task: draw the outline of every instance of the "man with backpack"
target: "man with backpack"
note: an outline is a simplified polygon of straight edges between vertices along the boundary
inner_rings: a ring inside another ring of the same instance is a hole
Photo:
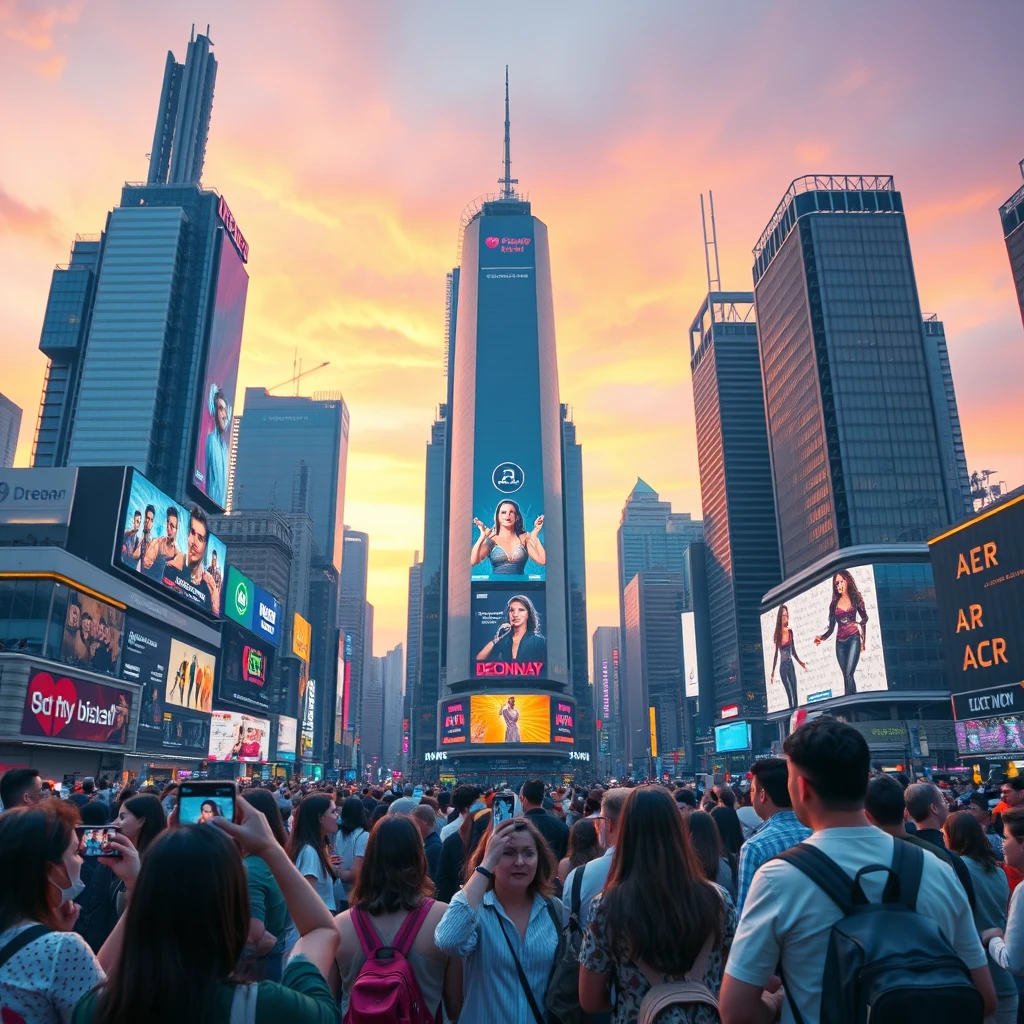
[[[870,825],[863,810],[870,771],[870,754],[863,736],[851,726],[822,716],[798,728],[783,744],[789,763],[788,791],[797,817],[814,832],[807,840],[763,865],[754,877],[727,963],[720,998],[722,1024],[771,1024],[779,1010],[776,973],[780,967],[786,997],[781,1007],[783,1024],[813,1024],[824,1019],[839,1024],[871,1018],[872,1024],[908,1024],[946,1020],[979,1024],[998,1007],[993,984],[965,894],[947,863]]]

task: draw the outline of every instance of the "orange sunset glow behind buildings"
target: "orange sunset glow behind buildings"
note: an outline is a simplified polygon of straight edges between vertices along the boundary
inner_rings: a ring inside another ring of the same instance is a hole
[[[514,16],[474,4],[241,3],[0,3],[0,344],[3,392],[25,409],[16,464],[28,466],[45,364],[37,347],[52,267],[66,262],[75,233],[99,233],[124,181],[144,178],[166,50],[183,51],[192,22],[209,27],[219,68],[203,182],[226,196],[252,250],[239,388],[277,384],[291,376],[295,351],[307,367],[328,359],[331,365],[306,379],[302,391],[342,390],[352,416],[345,522],[370,535],[369,600],[376,606],[374,647],[379,653],[405,638],[408,565],[423,542],[424,451],[434,408],[443,397],[444,274],[455,264],[460,212],[477,194],[494,191],[500,171],[505,63],[511,66],[512,170],[550,232],[561,399],[571,406],[584,452],[590,628],[618,621],[614,535],[624,500],[639,474],[678,510],[701,514],[686,329],[707,291],[698,194],[714,190],[723,288],[751,288],[751,249],[791,179],[810,172],[892,174],[904,198],[922,308],[944,320],[970,468],[995,470],[1012,487],[1024,481],[1020,420],[1024,396],[1024,338],[997,214],[998,205],[1017,188],[1024,145],[1018,78],[1019,2],[796,3],[729,5],[719,13],[696,3],[521,5]]]

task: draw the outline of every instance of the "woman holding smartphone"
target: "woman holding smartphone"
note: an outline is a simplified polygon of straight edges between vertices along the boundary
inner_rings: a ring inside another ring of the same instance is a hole
[[[465,885],[457,892],[435,931],[435,941],[440,952],[463,959],[464,983],[463,1018],[467,1021],[492,1021],[499,1006],[503,1019],[543,1023],[546,991],[566,914],[561,902],[551,896],[556,865],[553,853],[534,824],[525,818],[512,818],[494,826],[469,861]]]
[[[327,795],[313,794],[303,798],[297,810],[287,849],[289,857],[332,913],[337,910],[334,889],[337,873],[329,858],[328,847],[333,843],[338,827],[335,801]]]

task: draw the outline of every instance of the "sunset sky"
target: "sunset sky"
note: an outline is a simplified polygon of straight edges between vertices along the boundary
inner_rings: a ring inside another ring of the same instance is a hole
[[[454,264],[461,211],[476,195],[495,190],[501,162],[504,65],[511,66],[513,170],[550,233],[561,395],[572,407],[584,453],[589,628],[617,622],[615,535],[622,504],[639,474],[679,511],[700,512],[687,330],[706,290],[699,194],[714,191],[723,287],[751,287],[751,249],[791,180],[807,173],[892,173],[904,197],[922,306],[945,322],[971,469],[996,469],[1010,487],[1024,482],[1024,334],[996,209],[1021,183],[1020,2],[770,0],[483,4],[474,2],[72,2],[0,1],[0,390],[25,409],[17,465],[29,464],[45,361],[37,347],[52,267],[67,260],[74,234],[99,232],[125,181],[145,178],[166,51],[183,61],[191,25],[210,30],[219,67],[204,182],[225,195],[252,249],[239,387],[273,385],[290,377],[295,349],[306,366],[331,360],[301,391],[341,390],[352,413],[346,522],[371,534],[369,598],[375,606],[375,654],[405,639],[407,570],[423,536],[424,449],[436,403],[443,397],[444,275]]]

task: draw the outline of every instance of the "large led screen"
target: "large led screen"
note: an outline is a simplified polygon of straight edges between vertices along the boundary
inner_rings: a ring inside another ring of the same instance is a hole
[[[248,283],[248,276],[228,232],[222,234],[220,260],[214,309],[210,329],[200,413],[193,480],[195,487],[222,508],[226,508],[230,437]]]
[[[272,649],[247,631],[225,622],[221,658],[221,672],[217,688],[217,699],[230,705],[236,704],[258,713],[266,713],[269,709],[268,685],[272,670]]]
[[[750,750],[751,746],[751,732],[750,725],[745,721],[736,721],[715,727],[715,747],[716,753],[726,753]]]
[[[687,698],[699,698],[699,684],[695,622],[695,616],[693,612],[682,612],[681,618],[683,649],[685,692]]]
[[[470,739],[473,744],[546,744],[551,742],[551,696],[525,693],[511,694],[475,694],[470,697]]]
[[[958,753],[962,756],[1013,754],[1024,752],[1024,716],[1007,716],[982,720],[967,720],[955,722],[955,729]]]
[[[265,762],[269,759],[270,722],[265,719],[235,712],[215,711],[211,714],[209,760],[216,761]]]
[[[474,589],[472,596],[472,627],[471,638],[474,673],[477,678],[520,676],[542,677],[545,673],[547,657],[547,642],[543,630],[545,595],[541,589],[522,592],[488,589]]]
[[[22,718],[22,735],[34,737],[46,737],[60,741],[90,742],[111,746],[122,746],[128,743],[128,732],[133,694],[128,690],[33,667],[30,672]]]
[[[204,713],[211,712],[214,680],[217,660],[215,656],[178,639],[171,638],[164,699],[166,704]]]
[[[439,716],[440,720],[440,744],[443,746],[467,744],[469,740],[469,696],[446,700],[441,703]]]
[[[173,592],[178,598],[214,616],[220,615],[222,587],[227,557],[226,545],[210,531],[206,513],[195,504],[190,510],[174,501],[137,471],[132,471],[130,486],[122,512],[122,527],[114,560],[125,568],[134,571]]]
[[[59,658],[61,662],[101,674],[114,675],[117,666],[122,644],[125,615],[123,611],[105,602],[74,589],[70,589]]]
[[[888,687],[882,643],[873,566],[863,565],[837,571],[834,575],[761,615],[761,624],[768,710],[772,713],[860,692],[886,691]]]
[[[282,761],[292,761],[296,760],[297,744],[297,719],[280,715],[278,721],[277,744],[277,760]]]
[[[227,572],[226,592],[223,603],[224,614],[252,633],[276,648],[280,646],[283,627],[283,612],[277,600],[234,566],[229,566]]]

